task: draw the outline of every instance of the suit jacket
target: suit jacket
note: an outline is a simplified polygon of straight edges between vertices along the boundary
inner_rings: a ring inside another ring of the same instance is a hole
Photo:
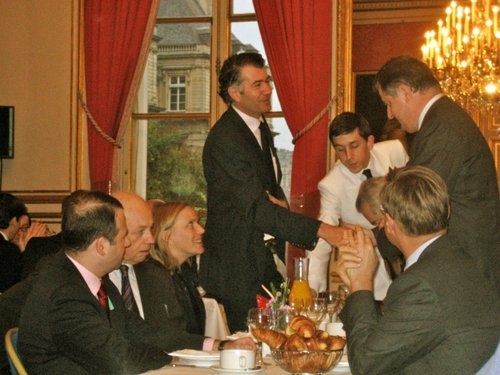
[[[182,348],[180,339],[176,336],[177,332],[166,328],[160,329],[150,326],[135,314],[126,310],[119,292],[107,277],[103,278],[107,288],[111,309],[110,320],[88,287],[78,270],[63,252],[58,252],[42,267],[22,310],[19,327],[19,350],[29,374],[88,374],[120,374],[137,373],[160,367],[169,362],[170,358],[164,353]],[[197,335],[191,335],[191,347],[202,347],[203,338]]]
[[[29,240],[23,253],[22,260],[21,278],[24,279],[33,271],[40,260],[46,255],[55,253],[61,249],[62,245],[62,237],[61,232],[52,236],[42,237],[34,237]]]
[[[1,234],[0,236],[0,293],[2,293],[10,287],[20,281],[21,269],[21,264],[22,254],[16,244],[6,240]]]
[[[204,238],[206,252],[201,256],[200,269],[200,283],[207,292],[225,306],[229,326],[231,331],[246,329],[245,321],[248,309],[256,305],[255,298],[258,293],[263,293],[260,284],[268,285],[272,281],[278,286],[282,279],[276,268],[272,255],[265,247],[263,237],[264,233],[270,234],[281,240],[286,240],[307,248],[313,248],[317,239],[316,235],[320,224],[317,220],[293,213],[270,202],[265,191],[269,191],[280,199],[286,198],[274,174],[269,172],[263,152],[255,137],[243,120],[231,106],[213,127],[208,135],[203,152],[203,162],[204,172],[207,183],[207,219]],[[272,144],[273,153],[277,161],[275,149]]]
[[[160,263],[152,259],[149,259],[141,263],[134,265],[134,268],[141,296],[142,305],[144,314],[144,319],[150,324],[157,327],[165,327],[203,336],[204,336],[205,320],[205,312],[203,302],[200,295],[194,286],[190,285],[188,290],[184,290],[177,292],[175,284],[170,272]],[[182,304],[182,298],[192,298],[191,306]],[[182,292],[183,296],[178,294]]]
[[[412,140],[410,152],[410,164],[429,167],[439,174],[447,184],[451,200],[451,213],[449,232],[459,238],[467,250],[500,293],[500,222],[500,200],[494,163],[492,154],[484,138],[471,118],[455,103],[447,97],[442,97],[432,105],[425,116],[421,127]]]
[[[457,239],[445,234],[429,245],[414,264],[396,278],[391,285],[384,303],[384,315],[381,315],[373,299],[373,293],[366,291],[359,291],[349,295],[340,316],[346,330],[350,366],[353,374],[417,374],[462,375],[475,374],[494,352],[500,339],[500,301],[494,289],[480,272],[470,257],[464,252]]]

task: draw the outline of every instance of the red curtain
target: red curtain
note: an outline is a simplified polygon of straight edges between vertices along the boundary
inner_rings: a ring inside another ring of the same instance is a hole
[[[86,97],[81,97],[81,103],[87,114],[89,163],[91,188],[107,192],[118,182],[113,180],[113,167],[116,149],[119,148],[125,125],[130,117],[132,106],[143,71],[158,10],[158,0],[130,0],[124,1],[84,0],[84,27],[85,83]]]
[[[285,118],[293,136],[306,126],[330,104],[330,94],[332,43],[332,12],[333,2],[329,0],[253,0],[257,18],[265,49]],[[326,170],[328,139],[327,135],[328,119],[328,110],[323,115],[314,126],[296,141],[293,156],[291,190],[291,207],[293,211],[300,212],[316,218],[319,213],[319,196],[317,185],[320,179],[324,177]]]

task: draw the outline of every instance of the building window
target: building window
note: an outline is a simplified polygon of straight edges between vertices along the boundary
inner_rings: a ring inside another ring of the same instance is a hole
[[[202,209],[206,208],[206,186],[201,162],[203,146],[210,128],[226,109],[217,96],[217,68],[229,54],[245,51],[257,51],[266,57],[256,19],[252,0],[161,0],[155,29],[146,68],[133,117],[135,129],[137,149],[134,190],[148,199],[158,198],[168,201],[183,201]],[[274,133],[283,172],[282,186],[287,194],[290,189],[291,164],[293,149],[290,133],[285,121],[275,91],[273,99],[272,112],[266,117]],[[219,56],[213,51],[228,51]],[[213,18],[212,14],[223,15]]]
[[[186,107],[186,76],[170,76],[169,93],[169,107],[170,111],[184,111]]]

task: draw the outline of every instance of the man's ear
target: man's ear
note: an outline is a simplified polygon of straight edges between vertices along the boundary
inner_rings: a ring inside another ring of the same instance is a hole
[[[369,150],[372,150],[373,147],[375,142],[375,137],[373,135],[369,135],[367,139],[367,145]]]
[[[229,95],[234,102],[239,102],[240,100],[240,93],[238,88],[236,85],[232,85],[227,90]]]
[[[107,252],[110,246],[110,242],[106,237],[102,236],[99,236],[95,241],[95,247],[98,254],[102,256],[106,255]]]

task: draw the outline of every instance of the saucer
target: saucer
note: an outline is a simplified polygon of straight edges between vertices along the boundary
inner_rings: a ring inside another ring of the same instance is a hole
[[[264,367],[260,367],[249,369],[230,369],[222,368],[219,366],[214,365],[214,366],[209,367],[217,373],[222,374],[256,374],[260,373],[264,371]]]

